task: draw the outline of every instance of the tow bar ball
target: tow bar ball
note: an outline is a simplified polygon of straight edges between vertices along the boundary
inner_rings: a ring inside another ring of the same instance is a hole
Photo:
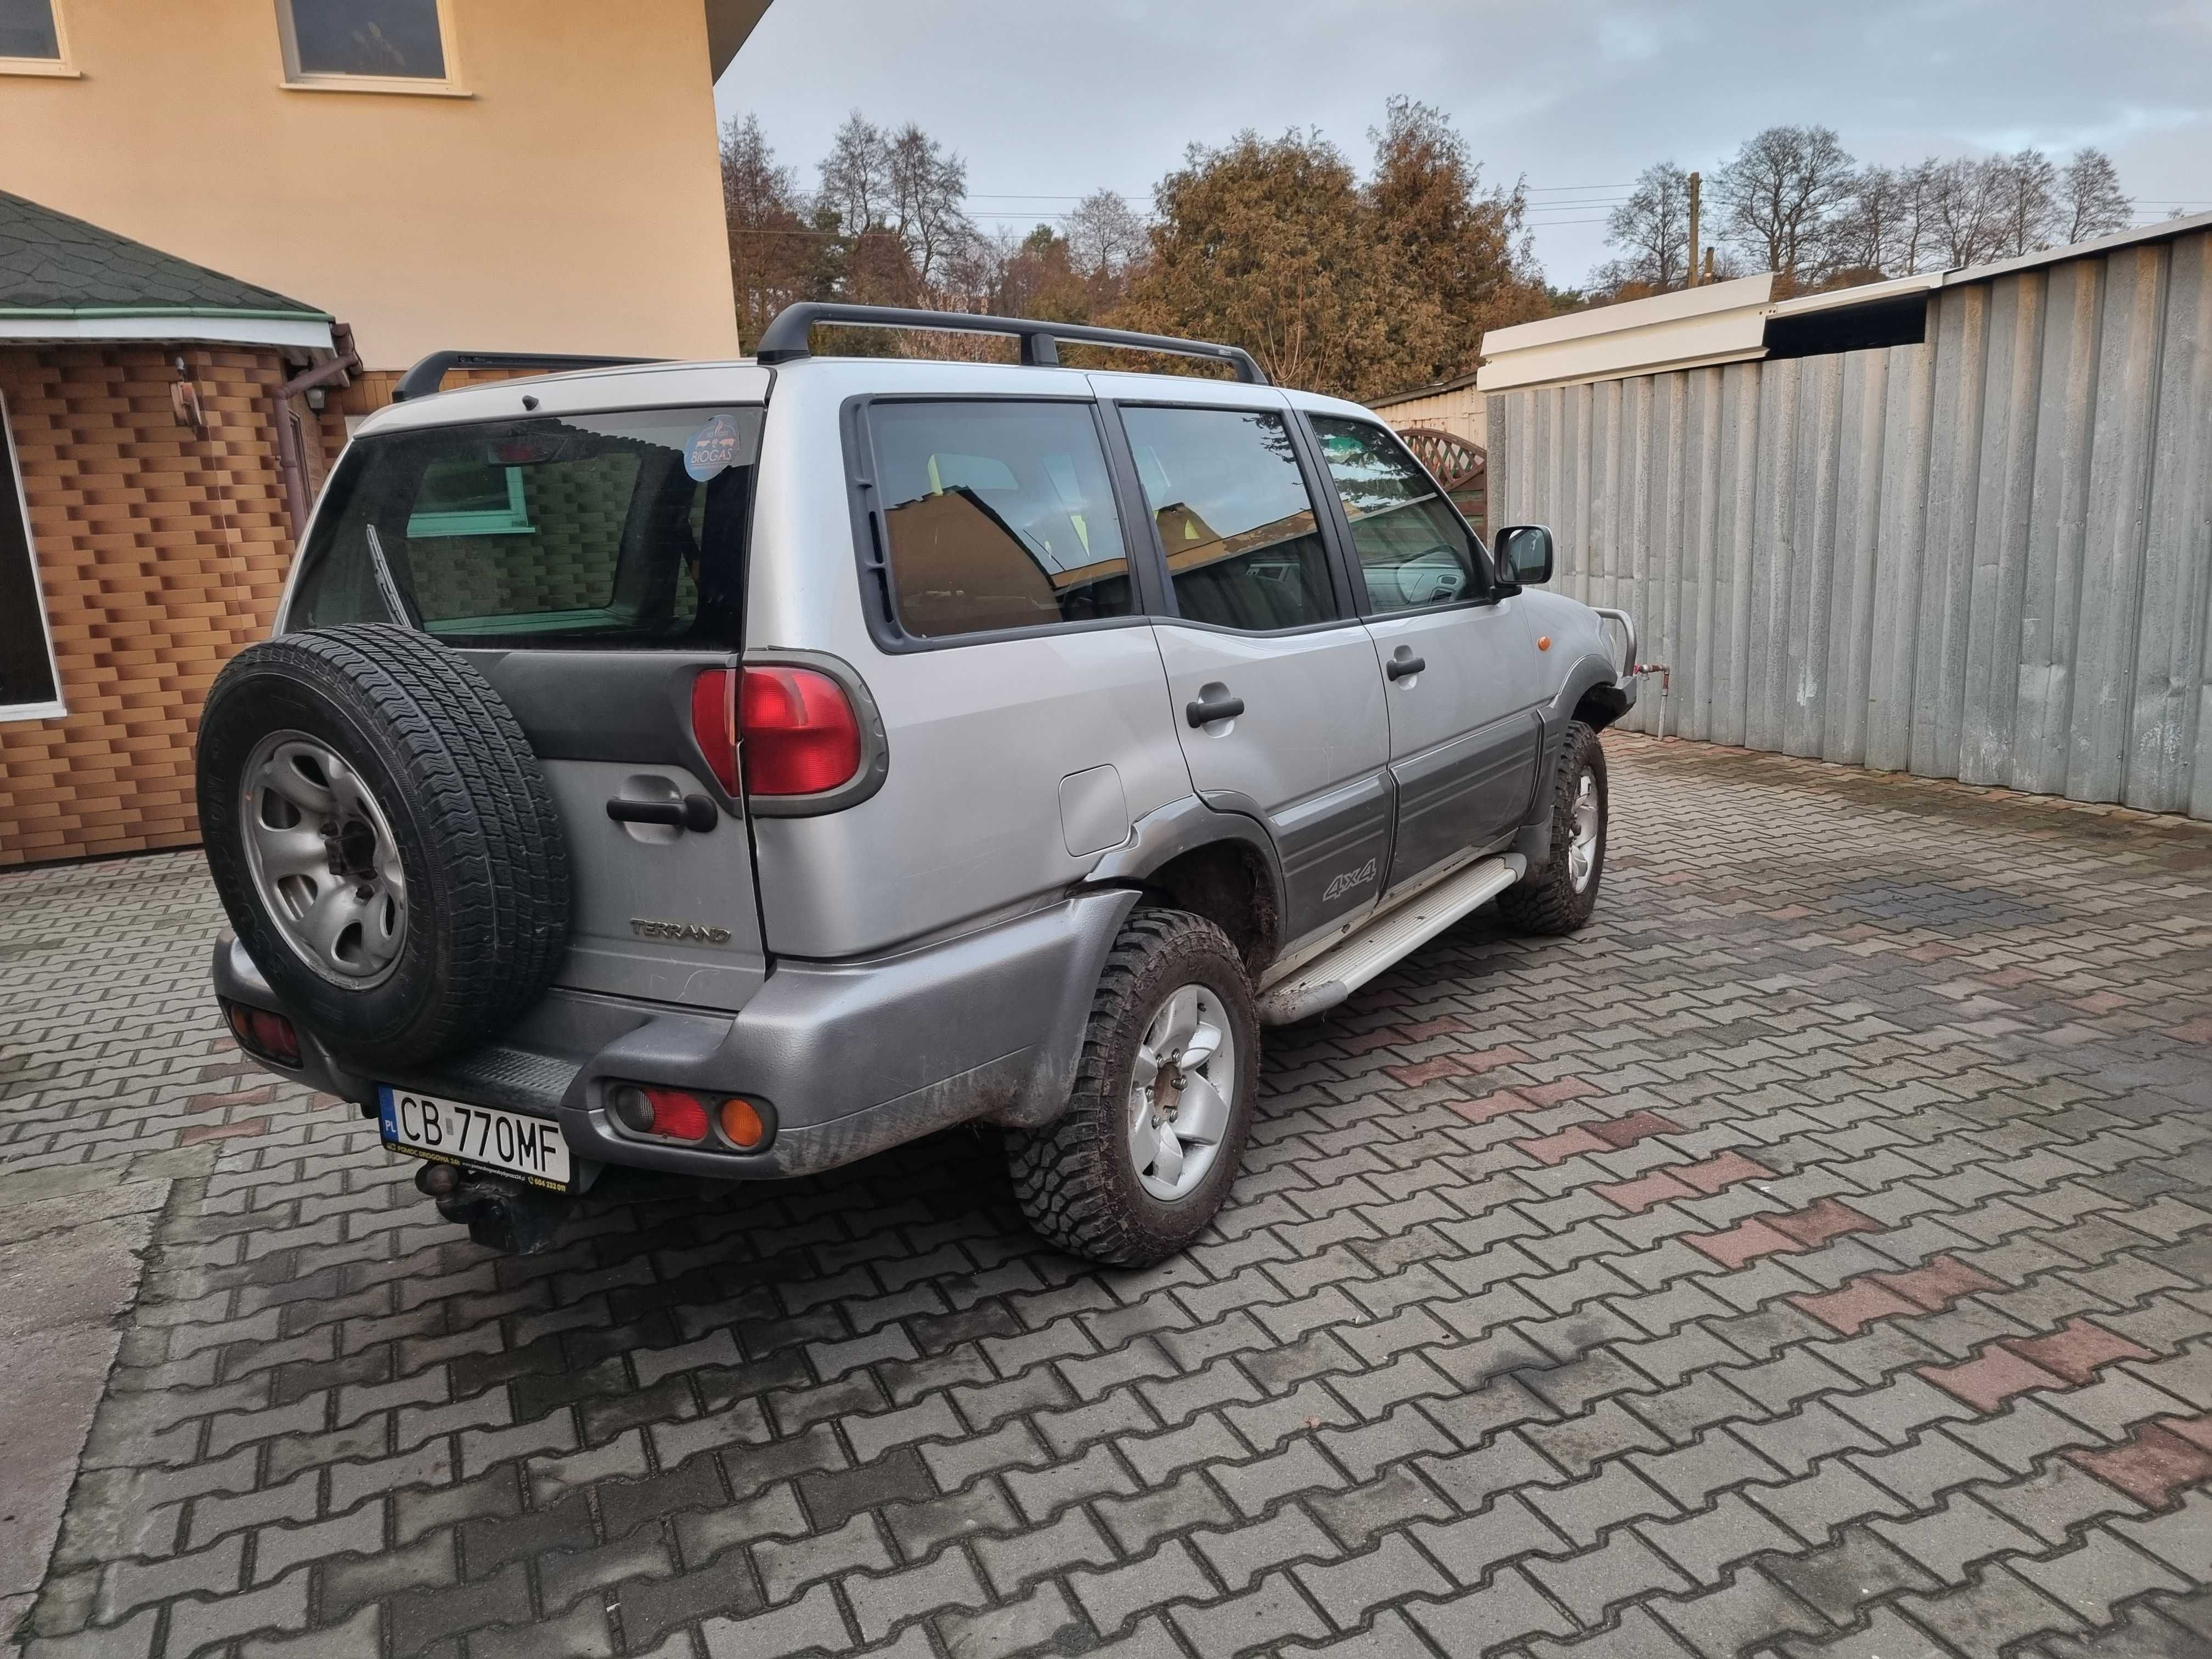
[[[764,1104],[739,1096],[720,1097],[659,1085],[618,1082],[610,1087],[606,1097],[610,1114],[621,1128],[634,1136],[698,1146],[710,1151],[758,1152],[772,1136],[773,1116]]]
[[[574,1203],[568,1194],[548,1193],[505,1176],[441,1162],[425,1161],[416,1173],[416,1188],[434,1200],[441,1215],[448,1221],[465,1225],[474,1243],[504,1254],[534,1255],[553,1249]]]

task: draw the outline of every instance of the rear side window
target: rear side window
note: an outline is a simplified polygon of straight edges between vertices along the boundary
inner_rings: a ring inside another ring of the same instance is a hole
[[[1136,611],[1126,549],[1091,405],[1026,401],[896,402],[874,404],[869,414],[884,514],[890,604],[906,635],[925,639],[1129,616]]]
[[[402,432],[357,441],[334,476],[315,526],[289,619],[296,629],[400,619],[455,646],[738,646],[744,543],[763,412],[756,407],[643,411],[486,422]]]
[[[1388,613],[1476,598],[1487,591],[1474,538],[1456,511],[1393,434],[1364,422],[1318,416],[1312,421],[1328,470],[1347,516],[1370,611]]]
[[[1165,556],[1178,611],[1183,617],[1243,631],[1273,631],[1331,620],[1336,614],[1317,520],[1283,417],[1273,413],[1197,408],[1125,407],[1121,415]]]

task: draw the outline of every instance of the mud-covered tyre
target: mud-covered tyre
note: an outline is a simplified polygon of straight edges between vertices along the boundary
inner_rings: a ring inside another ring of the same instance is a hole
[[[1070,1105],[1063,1116],[1041,1129],[1006,1131],[1010,1168],[1016,1195],[1033,1230],[1060,1248],[1103,1264],[1135,1267],[1157,1261],[1192,1243],[1212,1221],[1237,1173],[1255,1109],[1260,1042],[1255,997],[1238,954],[1218,926],[1187,912],[1147,907],[1133,911],[1109,955],[1088,1021]]]
[[[1510,927],[1526,934],[1561,935],[1577,931],[1588,922],[1595,908],[1602,878],[1609,810],[1605,758],[1597,732],[1579,720],[1570,725],[1554,778],[1548,863],[1498,896],[1499,915]]]
[[[288,1012],[343,1056],[398,1067],[418,1063],[495,1033],[533,1002],[550,982],[567,944],[569,909],[568,854],[547,781],[514,714],[465,658],[411,630],[376,623],[285,635],[241,651],[218,675],[203,710],[198,746],[198,811],[208,861],[229,921]]]

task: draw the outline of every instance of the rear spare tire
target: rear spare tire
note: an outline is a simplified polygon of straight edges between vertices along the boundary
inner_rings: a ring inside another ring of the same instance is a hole
[[[247,647],[218,675],[202,714],[198,749],[198,810],[208,862],[230,922],[289,1012],[343,1055],[392,1066],[416,1064],[497,1031],[533,1002],[550,982],[568,941],[570,882],[566,844],[544,775],[514,714],[465,658],[408,629],[374,623],[290,634]]]

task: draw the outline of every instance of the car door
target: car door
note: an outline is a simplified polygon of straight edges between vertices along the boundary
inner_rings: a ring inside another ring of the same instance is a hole
[[[1118,410],[1134,473],[1164,562],[1172,618],[1155,623],[1176,726],[1194,789],[1206,801],[1260,817],[1273,838],[1285,879],[1285,947],[1355,921],[1374,905],[1389,854],[1389,727],[1371,641],[1355,614],[1326,544],[1317,499],[1284,401],[1248,407],[1122,404]]]
[[[1384,687],[1397,823],[1386,887],[1401,885],[1467,852],[1498,841],[1522,823],[1534,798],[1540,726],[1530,695],[1534,645],[1520,600],[1492,578],[1489,561],[1463,520],[1393,433],[1368,421],[1315,413],[1310,423],[1339,502]]]

